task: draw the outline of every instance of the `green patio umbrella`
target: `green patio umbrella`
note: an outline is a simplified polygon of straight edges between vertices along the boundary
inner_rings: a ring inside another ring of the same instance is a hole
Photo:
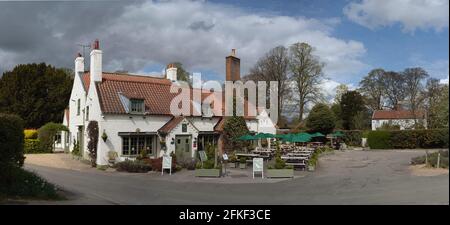
[[[321,134],[323,133],[317,132],[312,134],[311,133],[311,137],[323,137],[326,135]]]
[[[342,137],[345,135],[340,131],[336,131],[330,135],[334,136],[332,137]]]
[[[238,138],[238,140],[255,140],[255,137],[251,135],[247,135],[249,134],[245,135],[244,135]]]
[[[305,133],[299,133],[294,135],[287,141],[292,142],[309,142],[311,140],[311,136],[309,134]]]
[[[264,139],[271,138],[275,138],[275,135],[268,133],[259,133],[253,137],[256,139]]]

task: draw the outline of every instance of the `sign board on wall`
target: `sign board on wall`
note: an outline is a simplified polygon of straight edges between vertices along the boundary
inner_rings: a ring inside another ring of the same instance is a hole
[[[263,158],[253,158],[253,179],[255,176],[255,172],[261,172],[262,176],[262,178],[264,177],[263,172]]]
[[[168,169],[170,170],[170,174],[171,174],[172,162],[172,157],[170,156],[165,155],[164,157],[163,155],[162,162],[162,169],[161,173],[163,176],[164,169]]]

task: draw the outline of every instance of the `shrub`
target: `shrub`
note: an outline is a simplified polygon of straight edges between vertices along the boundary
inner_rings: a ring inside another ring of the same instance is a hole
[[[74,140],[73,145],[72,155],[77,156],[81,156],[80,146],[77,140]]]
[[[368,144],[371,149],[386,149],[391,148],[390,141],[390,134],[392,134],[388,131],[371,131],[368,135]]]
[[[64,125],[51,122],[50,122],[39,128],[38,133],[38,138],[40,141],[40,148],[42,148],[42,151],[48,152],[52,152],[53,150],[54,138],[58,131],[68,131],[68,128]]]
[[[33,173],[20,168],[14,167],[10,167],[4,175],[8,176],[0,176],[0,183],[3,185],[0,185],[0,198],[4,195],[9,198],[18,198],[47,199],[62,199],[62,197],[57,194],[57,188],[53,184],[49,183],[45,180]]]
[[[151,166],[142,161],[138,160],[130,160],[126,159],[125,161],[119,162],[115,164],[116,169],[117,171],[135,173],[145,173],[151,170],[152,168]]]
[[[39,139],[25,139],[24,142],[24,153],[27,154],[44,153],[48,153],[44,151],[39,147],[41,146],[40,143]]]
[[[88,148],[91,165],[92,167],[96,167],[97,153],[98,140],[99,136],[99,131],[98,122],[96,121],[90,121],[87,128],[88,136],[89,136],[89,140],[87,148]]]
[[[341,132],[344,134],[343,139],[343,140],[347,145],[354,146],[361,146],[361,143],[363,135],[363,131],[359,130],[345,130]]]
[[[231,117],[227,117],[224,122],[223,128],[224,140],[224,144],[225,150],[230,151],[237,149],[240,149],[247,144],[245,141],[238,140],[238,138],[244,135],[249,134],[249,131],[244,118],[239,116],[233,116]]]
[[[447,129],[437,129],[433,130],[405,130],[383,131],[371,131],[368,136],[368,143],[370,148],[375,149],[386,149],[390,148],[399,149],[426,148],[448,148],[449,138],[449,134]]]
[[[23,151],[24,135],[23,130],[23,126],[24,122],[21,118],[15,115],[3,114],[0,113],[0,170],[9,167],[22,167],[24,160]]]
[[[335,121],[336,119],[334,114],[331,110],[326,104],[318,103],[313,107],[306,120],[306,125],[309,129],[310,132],[320,132],[326,134],[331,133],[333,130],[335,126]]]
[[[443,168],[448,168],[448,164],[449,160],[448,156],[448,150],[442,150],[438,153],[442,154],[440,156],[440,167]],[[428,154],[428,165],[433,167],[437,167],[438,152],[437,152],[433,152],[435,153]],[[426,156],[424,155],[425,156],[420,156],[412,158],[411,160],[411,164],[415,165],[420,164],[425,164],[426,162]]]
[[[24,138],[27,139],[37,139],[38,137],[38,131],[35,129],[25,129],[24,132]]]
[[[153,159],[149,159],[150,167],[151,165],[152,170],[156,171],[160,171],[161,173],[162,167],[162,162],[163,158],[161,157]],[[176,171],[176,158],[174,157],[172,157],[172,172]]]

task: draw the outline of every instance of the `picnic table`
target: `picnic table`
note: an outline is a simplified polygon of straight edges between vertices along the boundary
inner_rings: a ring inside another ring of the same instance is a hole
[[[301,156],[292,156],[284,155],[286,156],[281,156],[281,160],[282,159],[286,161],[286,165],[291,165],[295,167],[299,167],[305,169],[306,167],[306,163],[309,159],[309,157]]]

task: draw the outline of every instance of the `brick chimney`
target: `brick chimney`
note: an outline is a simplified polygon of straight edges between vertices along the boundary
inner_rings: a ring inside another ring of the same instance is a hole
[[[92,45],[92,50],[90,54],[90,78],[91,82],[101,82],[102,80],[102,52],[100,49],[99,45],[99,41],[97,38]]]
[[[230,55],[226,57],[226,81],[235,81],[240,80],[240,59],[236,57],[236,50],[234,49],[233,48]]]

